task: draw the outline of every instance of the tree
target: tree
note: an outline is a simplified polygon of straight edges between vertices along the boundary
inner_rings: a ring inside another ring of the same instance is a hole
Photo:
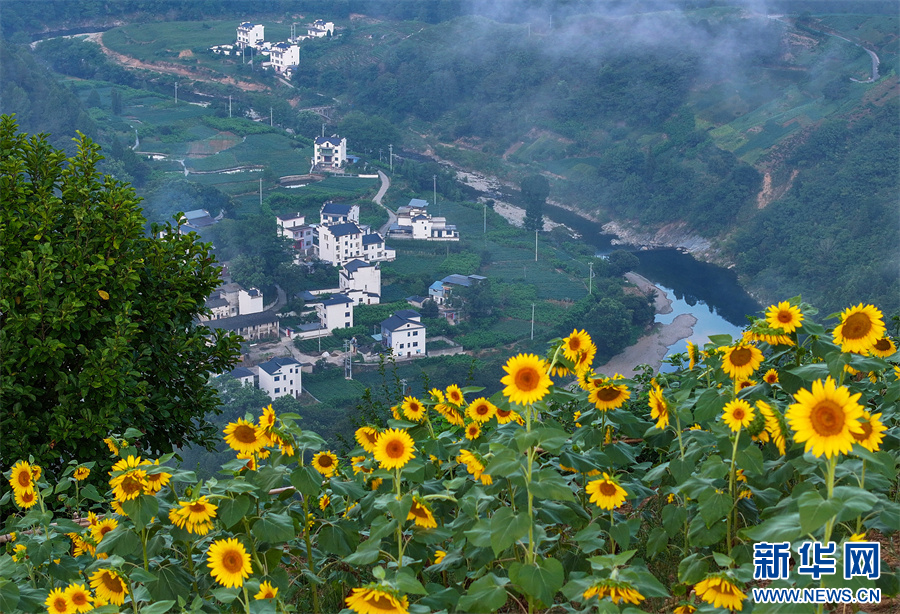
[[[428,299],[423,302],[422,307],[420,313],[423,318],[435,318],[439,316],[439,310],[436,302],[432,299]]]
[[[76,140],[77,152],[71,159],[48,143],[44,135],[27,138],[8,115],[0,118],[0,238],[4,246],[4,264],[0,278],[0,394],[2,398],[0,466],[5,468],[30,455],[53,474],[72,458],[108,466],[109,453],[102,439],[132,427],[142,431],[139,454],[159,453],[192,443],[211,444],[218,433],[203,417],[218,408],[217,394],[207,385],[208,373],[220,373],[232,367],[239,350],[239,337],[195,324],[207,297],[221,281],[208,244],[196,243],[194,234],[182,235],[169,224],[161,238],[156,224],[150,237],[144,233],[144,221],[133,188],[96,172],[102,158],[98,146],[82,135]]]
[[[550,187],[549,182],[543,175],[530,175],[523,179],[520,185],[521,193],[526,207],[525,228],[529,230],[541,230],[543,227],[543,216],[542,209],[550,192]]]

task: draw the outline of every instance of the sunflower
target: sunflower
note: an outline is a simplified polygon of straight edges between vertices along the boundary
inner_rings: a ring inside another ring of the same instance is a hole
[[[371,491],[377,491],[382,484],[384,479],[380,478],[375,478],[377,479],[372,480],[370,484],[369,485]]]
[[[8,480],[15,493],[22,493],[26,491],[35,489],[32,474],[31,465],[26,461],[20,460],[13,466],[9,480]]]
[[[436,528],[437,524],[432,511],[425,500],[418,495],[414,495],[412,504],[406,520],[414,520],[416,526],[424,528]]]
[[[594,382],[595,386],[589,393],[588,400],[593,403],[598,410],[603,411],[620,408],[630,397],[630,392],[625,385],[615,385],[612,380],[607,379],[603,380],[598,379]]]
[[[106,518],[90,526],[91,535],[96,543],[99,544],[102,540],[105,534],[115,529],[118,525],[118,521],[112,518]]]
[[[501,379],[501,383],[506,385],[503,392],[513,404],[527,405],[536,402],[546,395],[552,382],[547,373],[546,363],[536,355],[530,354],[521,354],[509,359],[503,368],[508,374]]]
[[[206,496],[202,496],[196,500],[186,501],[179,501],[180,508],[173,508],[169,516],[173,523],[182,528],[192,533],[204,535],[208,532],[212,525],[212,521],[216,516],[218,507],[214,504],[208,501]]]
[[[254,424],[240,417],[236,422],[229,423],[224,430],[225,438],[225,442],[234,450],[240,453],[247,454],[256,454],[267,445],[268,440],[262,430]]]
[[[320,509],[323,513],[330,503],[330,496],[326,493],[321,495],[318,501],[318,505]]]
[[[168,484],[173,474],[161,471],[156,473],[148,473],[146,476],[146,480],[147,486],[145,487],[144,494],[153,494],[157,493]],[[159,461],[157,458],[152,465],[159,466]]]
[[[361,472],[365,474],[370,473],[374,470],[363,465],[368,458],[365,456],[355,456],[350,458],[354,476],[355,475]]]
[[[90,578],[90,585],[95,591],[97,599],[102,600],[115,605],[123,605],[125,596],[128,592],[127,585],[120,575],[116,571],[109,569],[101,569],[94,572]]]
[[[496,412],[496,416],[499,424],[501,425],[506,424],[512,422],[517,422],[521,424],[523,421],[520,415],[516,412],[512,410],[506,409],[502,409],[498,408]]]
[[[863,417],[863,409],[857,402],[862,393],[851,395],[849,389],[843,386],[837,386],[832,378],[828,377],[824,383],[820,380],[813,381],[812,392],[802,389],[793,396],[797,402],[789,407],[785,416],[794,432],[794,441],[806,442],[805,452],[811,451],[816,458],[824,455],[829,458],[841,453],[847,453],[851,451],[855,436],[863,431],[860,422]]]
[[[766,321],[771,328],[780,330],[787,334],[794,332],[799,327],[800,327],[804,317],[799,308],[785,301],[769,307],[766,313]]]
[[[364,450],[369,453],[374,453],[375,449],[375,445],[378,435],[378,431],[374,428],[370,426],[364,426],[357,429],[355,433],[355,439]]]
[[[588,333],[583,330],[579,331],[574,329],[570,335],[563,339],[562,347],[564,357],[574,363],[578,360],[579,353],[587,351],[589,347],[593,343]]]
[[[273,430],[276,423],[276,414],[271,404],[262,409],[262,413],[259,419],[259,428],[268,433],[269,433]]]
[[[69,597],[62,588],[56,588],[51,591],[45,601],[45,605],[49,614],[75,614],[76,610],[74,605]]]
[[[723,420],[733,432],[738,432],[743,428],[748,427],[755,417],[755,413],[751,405],[746,400],[740,399],[726,403],[723,412]]]
[[[14,562],[20,562],[26,558],[27,558],[27,546],[21,543],[14,546],[11,557]]]
[[[314,468],[326,478],[334,476],[336,472],[338,464],[338,458],[332,451],[324,451],[318,453],[313,456],[311,463]]]
[[[78,481],[84,481],[90,474],[90,469],[86,467],[78,467],[74,472],[73,477]]]
[[[469,450],[461,449],[457,458],[457,462],[465,465],[468,473],[474,476],[474,478],[480,480],[485,485],[492,483],[491,476],[483,473],[485,468],[484,463]]]
[[[409,606],[408,599],[404,596],[399,597],[395,594],[382,588],[370,587],[352,589],[351,595],[346,598],[345,602],[348,608],[359,614],[407,614]]]
[[[426,414],[426,408],[417,398],[410,396],[406,396],[402,404],[401,408],[405,417],[411,421],[416,422],[423,420]]]
[[[454,407],[440,402],[439,404],[435,405],[435,410],[439,413],[451,424],[457,426],[464,426],[465,422],[461,413]]]
[[[670,406],[658,384],[654,383],[649,395],[649,403],[651,411],[651,417],[657,421],[656,428],[663,430],[669,425],[669,415],[671,410]]]
[[[678,607],[674,608],[673,614],[693,614],[697,609],[694,605],[687,603],[682,602]]]
[[[439,565],[443,560],[446,556],[446,552],[442,550],[436,550],[434,554],[433,563],[435,565]]]
[[[736,380],[741,380],[748,379],[759,366],[763,359],[762,352],[754,346],[742,343],[726,348],[722,368],[730,377]]]
[[[254,595],[254,600],[274,599],[277,595],[279,589],[271,584],[269,581],[265,581],[261,583],[259,591]]]
[[[605,579],[594,585],[584,592],[582,596],[585,600],[595,596],[599,599],[609,596],[614,605],[623,602],[637,605],[646,598],[628,582],[618,581],[610,579]]]
[[[109,482],[116,500],[122,502],[136,498],[144,492],[148,485],[146,478],[147,474],[145,470],[137,468],[133,468],[123,472],[111,478]]]
[[[769,384],[773,385],[779,382],[779,376],[777,371],[773,368],[766,371],[763,377],[764,381]]]
[[[786,430],[783,424],[783,417],[772,408],[769,404],[759,399],[755,404],[764,418],[765,428],[771,437],[772,441],[776,446],[780,454],[785,454],[786,448]]]
[[[33,506],[37,503],[37,494],[35,490],[31,489],[23,492],[15,491],[13,493],[15,502],[20,508],[27,509]]]
[[[841,323],[834,329],[833,334],[835,343],[840,344],[842,352],[866,353],[886,334],[881,311],[871,305],[864,306],[861,302],[857,307],[851,307],[841,313]]]
[[[84,584],[76,584],[72,583],[65,589],[65,593],[74,606],[75,612],[80,613],[90,611],[93,607],[92,602],[93,600],[89,591]]]
[[[462,406],[465,402],[464,396],[459,386],[455,384],[452,384],[446,388],[446,401],[458,407]]]
[[[876,341],[869,350],[869,354],[876,356],[885,358],[893,356],[897,351],[897,347],[891,339],[887,337],[882,337]]]
[[[747,596],[732,581],[725,577],[719,576],[710,576],[695,585],[694,589],[698,597],[702,600],[718,608],[741,611],[743,607],[743,602]]]
[[[612,510],[622,505],[627,497],[627,493],[617,482],[614,478],[603,471],[602,478],[590,482],[586,485],[585,490],[590,495],[590,502],[595,504],[602,509],[608,510]]]
[[[481,434],[481,428],[477,422],[469,423],[465,428],[465,438],[470,440],[474,440],[478,438]]]
[[[465,413],[473,420],[479,423],[483,423],[488,421],[496,414],[497,410],[496,406],[482,396],[470,403]]]
[[[213,542],[209,548],[208,553],[207,565],[211,570],[211,574],[218,583],[228,588],[239,587],[243,586],[244,579],[250,576],[251,569],[250,556],[243,545],[235,538],[220,539]]]
[[[381,468],[386,469],[402,468],[415,457],[414,450],[414,441],[407,431],[402,429],[389,429],[380,434],[375,444],[374,456]]]
[[[689,341],[687,343],[687,353],[689,360],[689,370],[693,370],[699,361],[699,349],[697,345]]]
[[[864,410],[860,425],[863,433],[852,433],[855,440],[863,447],[872,452],[877,452],[884,438],[883,434],[887,429],[880,420],[882,414],[878,413],[873,415]]]
[[[119,451],[115,441],[111,438],[104,438],[103,442],[105,443],[112,454],[118,455]]]

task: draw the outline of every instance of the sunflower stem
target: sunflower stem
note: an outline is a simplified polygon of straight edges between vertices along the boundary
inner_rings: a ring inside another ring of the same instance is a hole
[[[143,557],[143,562],[145,571],[149,571],[149,566],[147,548],[148,534],[146,526],[141,530],[141,537]]]
[[[831,500],[833,496],[836,468],[838,457],[834,454],[828,461],[826,478],[827,500]],[[833,516],[826,522],[824,530],[823,543],[827,545],[830,541],[836,517],[837,516]],[[824,604],[817,605],[817,614],[822,614],[824,611]],[[823,589],[826,586],[824,576],[820,581],[820,585]],[[840,377],[843,378],[843,371]]]
[[[738,430],[735,435],[733,450],[729,475],[729,494],[733,502],[735,501],[735,487],[736,465],[736,457],[741,430]],[[732,550],[732,531],[736,531],[737,518],[736,515],[736,505],[733,505],[733,509],[728,511],[727,520],[727,536],[726,534],[728,555],[731,558]]]
[[[675,408],[675,413],[677,433],[678,443],[679,443],[680,455],[681,460],[684,461],[685,454],[682,436],[682,429],[679,414],[677,408]]]
[[[616,545],[615,540],[612,534],[612,529],[614,522],[614,509],[610,509],[610,529],[609,533],[610,541],[610,554],[614,556],[616,549]]]
[[[865,479],[866,465],[866,461],[864,458],[862,461],[862,467],[861,476],[859,481],[859,485],[860,489],[864,489]],[[861,514],[857,516],[857,521],[855,533],[860,533],[862,528],[862,518]]]
[[[314,559],[313,560],[311,541],[309,531],[308,513],[309,513],[308,497],[305,494],[302,498],[303,504],[303,533],[307,556],[307,566],[312,574],[316,575]],[[319,614],[320,610],[319,605],[317,587],[313,581],[309,580],[308,584],[310,589],[313,605],[314,613]]]
[[[398,572],[402,569],[403,561],[403,551],[402,524],[405,519],[398,517],[396,533],[398,552],[397,560]],[[402,498],[401,494],[400,477],[400,469],[398,466],[395,470],[395,478],[394,478],[396,494],[396,498],[399,502]]]
[[[245,582],[242,586],[242,588],[244,599],[245,613],[250,614],[249,601],[249,596],[246,584]]]

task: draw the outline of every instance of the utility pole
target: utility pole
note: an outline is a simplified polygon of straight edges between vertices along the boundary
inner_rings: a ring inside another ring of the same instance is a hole
[[[393,145],[389,143],[390,167],[390,171],[392,175],[393,172],[393,152],[392,154]]]
[[[274,126],[273,125],[273,108],[274,107],[270,106],[270,127]]]
[[[262,205],[262,201],[263,195],[262,197],[263,192],[262,187],[262,178],[260,178],[259,183],[259,201],[260,205]]]
[[[379,162],[381,163],[383,160],[382,156],[383,152],[383,148],[379,148]]]
[[[483,203],[483,233],[486,234],[486,203],[487,202]]]
[[[178,100],[177,96],[178,90],[178,83],[175,83],[175,104],[177,104]]]
[[[232,118],[232,95],[229,95],[229,118]]]
[[[322,125],[322,138],[324,138],[326,124],[324,122]]]
[[[538,260],[538,232],[539,231],[535,230],[535,262],[539,261]]]
[[[589,282],[589,294],[592,294],[592,282],[593,274],[592,272],[593,264],[591,261],[590,265]]]
[[[532,303],[532,308],[531,329],[531,340],[535,339],[534,338],[534,329],[535,307],[535,303]]]
[[[433,196],[435,206],[437,204],[436,193],[436,175],[433,175]],[[439,211],[439,216],[440,214],[440,209]]]

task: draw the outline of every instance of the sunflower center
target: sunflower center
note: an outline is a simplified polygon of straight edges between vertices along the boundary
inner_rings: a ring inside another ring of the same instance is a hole
[[[318,460],[319,465],[325,468],[331,467],[333,464],[331,457],[326,455],[319,458],[319,462]]]
[[[109,592],[114,593],[118,593],[123,592],[124,589],[121,580],[115,576],[107,572],[102,575],[102,581],[104,586]]]
[[[734,420],[739,421],[743,421],[745,417],[745,411],[741,408],[735,408],[732,415]]]
[[[27,489],[31,484],[31,477],[30,473],[23,471],[18,474],[17,479],[19,486],[23,488],[23,489]]]
[[[77,606],[82,606],[87,604],[88,602],[86,594],[82,592],[76,592],[71,595],[72,602]]]
[[[222,558],[222,565],[230,574],[239,573],[243,567],[243,560],[239,553],[235,551],[227,551]]]
[[[506,410],[498,409],[497,411],[497,415],[501,418],[505,418],[509,416],[510,415],[512,410]]]
[[[255,443],[257,439],[257,435],[255,427],[241,424],[233,431],[233,435],[236,440],[242,443],[247,444]]]
[[[387,443],[386,452],[389,457],[393,459],[402,458],[405,453],[405,446],[401,441],[397,440],[393,440]]]
[[[475,407],[475,413],[480,416],[488,415],[489,411],[489,407],[486,405],[481,404]]]
[[[516,387],[521,391],[529,392],[537,388],[539,380],[539,374],[533,369],[527,368],[525,369],[521,369],[516,373],[515,378]]]
[[[730,362],[735,366],[743,366],[751,363],[752,359],[752,353],[750,349],[741,347],[733,351],[730,356]]]
[[[102,536],[111,531],[114,527],[107,525],[105,526],[100,527],[99,531],[101,536]]]
[[[842,432],[844,425],[844,413],[842,407],[833,401],[827,399],[820,402],[815,406],[810,414],[811,425],[818,435],[823,436],[833,436]]]
[[[53,603],[54,609],[58,612],[66,612],[68,609],[67,605],[67,601],[64,596],[60,596],[55,599]]]
[[[411,513],[415,516],[419,518],[428,519],[428,511],[422,506],[418,504],[414,504],[411,509]]]
[[[206,510],[206,504],[199,502],[191,504],[188,508],[190,512],[195,513],[204,513]]]
[[[389,597],[384,595],[379,594],[370,600],[367,600],[370,604],[378,610],[383,611],[387,611],[392,612],[396,610],[392,601]]]
[[[568,347],[570,351],[575,352],[579,351],[581,348],[581,340],[577,336],[568,340]]]
[[[789,323],[794,319],[790,311],[779,311],[777,316],[777,320],[782,323]]]
[[[872,328],[872,323],[868,315],[864,313],[854,313],[844,321],[842,329],[842,337],[849,339],[861,339],[868,335]]]
[[[609,482],[604,482],[600,484],[599,490],[601,494],[607,497],[613,496],[617,494],[617,490],[615,485]]]
[[[871,423],[867,421],[865,421],[860,424],[860,426],[863,432],[861,433],[850,432],[857,441],[864,441],[870,437],[873,431]]]
[[[410,405],[410,411],[413,413],[419,413],[421,410],[421,406],[415,403],[411,404]]]
[[[891,346],[890,341],[886,338],[882,338],[874,343],[874,348],[881,351],[886,351],[890,350]]]
[[[35,500],[36,496],[36,494],[32,491],[26,491],[22,496],[21,498],[24,503],[29,503]]]
[[[136,477],[132,476],[127,476],[122,482],[121,486],[123,491],[127,494],[132,494],[139,491],[143,490],[143,485],[141,480]]]
[[[613,387],[603,387],[597,391],[597,399],[604,401],[612,401],[617,399],[620,395],[620,391]]]

